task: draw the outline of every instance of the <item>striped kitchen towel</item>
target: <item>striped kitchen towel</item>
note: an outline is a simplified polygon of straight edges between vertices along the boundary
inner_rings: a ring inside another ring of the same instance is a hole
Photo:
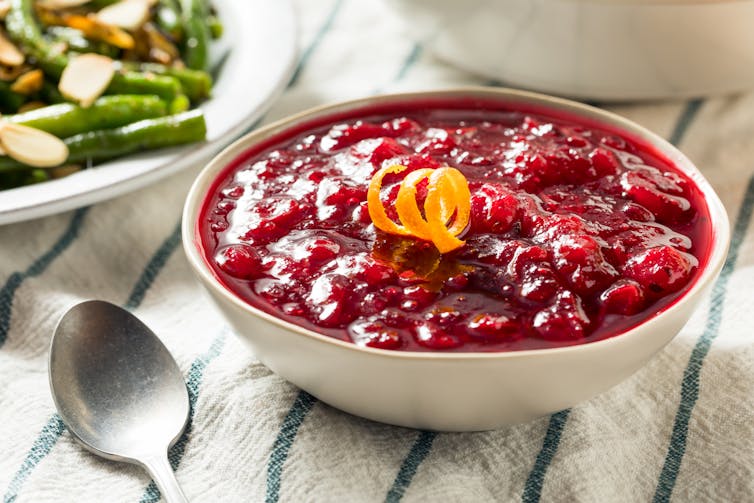
[[[46,359],[50,336],[57,319],[73,302],[98,297],[130,308],[159,334],[184,370],[192,402],[190,426],[169,456],[191,501],[245,502],[552,501],[753,501],[754,493],[754,233],[750,230],[754,201],[754,93],[712,99],[609,107],[672,140],[696,162],[723,198],[734,225],[731,254],[711,294],[677,338],[637,374],[619,386],[579,406],[527,424],[484,433],[438,434],[389,426],[359,419],[327,406],[274,375],[244,349],[200,291],[179,248],[179,219],[184,197],[197,169],[188,170],[136,193],[77,211],[0,228],[0,488],[4,502],[156,502],[160,493],[141,469],[100,460],[75,444],[55,412],[47,384]],[[266,122],[317,104],[381,92],[486,83],[483,79],[446,66],[409,38],[380,0],[299,0],[301,60],[286,92],[265,117]]]

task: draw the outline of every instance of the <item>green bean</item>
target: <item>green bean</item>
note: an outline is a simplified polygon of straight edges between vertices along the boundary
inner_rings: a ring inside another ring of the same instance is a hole
[[[139,151],[166,147],[195,142],[203,140],[206,135],[206,125],[202,111],[197,109],[179,114],[139,121],[119,128],[88,132],[65,139],[70,151],[68,163],[99,162]]]
[[[6,29],[10,38],[24,49],[33,59],[37,60],[39,66],[48,74],[58,79],[68,61],[64,55],[56,53],[44,39],[33,13],[32,0],[10,0],[10,8],[6,15],[5,20]]]
[[[209,28],[212,39],[217,39],[221,38],[224,31],[224,27],[222,23],[216,15],[210,15],[207,19],[207,23]]]
[[[92,131],[72,136],[63,140],[69,149],[69,156],[64,164],[78,164],[97,163],[136,152],[196,142],[204,139],[206,135],[206,125],[202,111],[197,109],[179,114],[144,120],[116,128]],[[0,157],[0,174],[29,170],[29,167],[8,157]]]
[[[39,90],[38,97],[43,101],[51,104],[64,103],[67,101],[59,91],[57,86],[49,81],[50,80],[45,80],[40,91]]]
[[[115,73],[111,82],[106,91],[107,94],[149,94],[156,95],[167,101],[171,101],[182,92],[182,87],[180,81],[173,77],[166,75],[156,75],[131,71],[127,71],[120,73]]]
[[[5,18],[6,29],[11,39],[18,44],[35,59],[44,72],[55,79],[59,79],[68,62],[67,57],[52,50],[50,46],[44,39],[34,17],[32,5],[32,0],[10,0],[10,8]],[[107,94],[155,94],[166,100],[171,100],[181,92],[180,82],[170,76],[158,76],[132,72],[116,72],[107,90]]]
[[[181,94],[171,101],[169,105],[169,114],[175,114],[187,111],[190,107],[190,101],[186,95]]]
[[[90,6],[94,8],[94,10],[99,10],[103,8],[118,2],[119,0],[92,0],[87,4]]]
[[[208,15],[208,10],[204,0],[180,0],[182,15],[181,17],[184,30],[183,60],[189,68],[206,71],[208,67],[209,53],[208,47],[210,36],[210,32],[205,20]]]
[[[0,189],[7,189],[46,181],[50,179],[50,175],[48,171],[40,168],[35,168],[21,171],[6,173],[0,173]]]
[[[15,113],[22,104],[26,101],[26,97],[11,90],[11,84],[4,81],[0,81],[0,109],[6,113]]]
[[[167,111],[167,104],[157,96],[143,95],[118,95],[101,97],[87,109],[71,103],[64,103],[48,106],[27,112],[4,117],[7,121],[32,127],[46,131],[60,138],[64,138],[89,131],[101,129],[108,129],[118,127],[144,119],[158,117],[165,115]]]
[[[137,70],[146,73],[151,73],[173,77],[179,81],[184,92],[193,103],[197,102],[209,97],[212,85],[212,78],[207,72],[188,68],[180,68],[170,67],[155,63],[124,63],[125,68]]]
[[[176,0],[159,0],[156,13],[156,21],[159,27],[166,33],[172,37],[174,41],[181,41],[183,38],[183,27],[180,12],[180,8]]]

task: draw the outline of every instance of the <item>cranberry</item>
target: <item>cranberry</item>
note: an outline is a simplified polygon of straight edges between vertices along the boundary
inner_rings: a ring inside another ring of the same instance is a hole
[[[521,276],[525,268],[527,268],[533,264],[547,262],[549,257],[547,250],[540,246],[518,247],[508,265],[507,272],[510,277],[516,282]]]
[[[252,225],[245,234],[245,238],[261,242],[267,242],[286,233],[293,224],[300,221],[306,217],[309,210],[308,206],[288,197],[273,197],[256,203],[249,211],[249,221]]]
[[[439,306],[426,313],[424,317],[428,321],[438,325],[447,329],[452,328],[452,326],[458,323],[463,319],[464,315],[454,307],[444,306]]]
[[[690,202],[683,196],[681,190],[671,190],[676,194],[671,194],[669,189],[675,189],[674,184],[667,183],[666,179],[648,170],[640,171],[636,170],[623,173],[620,180],[621,185],[627,196],[653,213],[659,222],[670,223],[680,222],[688,219],[691,208]]]
[[[227,221],[225,220],[216,220],[211,223],[210,228],[213,232],[222,232],[228,229],[229,225]]]
[[[241,197],[244,193],[244,189],[242,186],[234,185],[221,190],[221,196],[232,199],[237,199]]]
[[[519,330],[518,323],[514,320],[507,316],[497,314],[483,313],[475,316],[469,321],[468,326],[469,333],[474,337],[496,340],[510,338],[515,336]]]
[[[316,279],[312,284],[311,291],[305,300],[318,321],[322,326],[331,327],[338,326],[348,322],[355,316],[354,310],[349,309],[348,302],[352,287],[351,281],[345,276],[338,274],[324,274]]]
[[[554,242],[552,246],[553,264],[560,275],[566,279],[573,290],[581,294],[590,295],[604,288],[618,277],[618,272],[605,258],[602,253],[601,247],[594,238],[586,235],[571,235],[562,237]]]
[[[688,281],[689,277],[697,262],[696,258],[669,246],[659,246],[647,250],[629,259],[625,265],[623,271],[626,276],[637,281],[646,292],[655,295],[662,295],[674,292],[683,287]]]
[[[236,203],[228,200],[224,200],[217,203],[216,208],[213,212],[219,215],[225,215],[232,211],[236,207]]]
[[[250,246],[245,244],[238,244],[228,246],[219,250],[215,256],[215,261],[221,270],[234,278],[246,280],[252,280],[262,276],[262,269],[261,260],[256,250]]]
[[[380,295],[376,292],[371,292],[365,296],[360,305],[360,311],[364,314],[372,314],[380,312],[386,308],[388,304],[387,299]]]
[[[632,280],[622,279],[612,285],[601,294],[600,299],[603,303],[607,312],[628,315],[632,315],[641,311],[644,307],[645,299],[643,291],[640,285],[636,282]]]
[[[340,250],[340,246],[332,240],[324,238],[317,238],[311,241],[310,241],[305,244],[303,257],[304,257],[308,260],[310,264],[319,264],[327,262],[335,258]]]
[[[452,136],[448,134],[448,132],[442,129],[428,129],[426,136],[429,138],[417,146],[416,151],[420,153],[426,153],[434,155],[448,155],[456,147],[456,143]]]
[[[450,349],[459,346],[462,342],[457,338],[449,334],[441,328],[435,325],[428,323],[417,326],[415,329],[415,335],[416,339],[420,345],[433,349],[442,350]]]
[[[366,284],[374,286],[378,286],[386,284],[395,277],[395,272],[389,265],[375,261],[370,260],[362,265],[361,273],[357,273],[359,278],[363,279]]]
[[[568,290],[558,295],[553,305],[536,313],[532,321],[532,327],[538,336],[547,340],[563,341],[581,339],[586,335],[586,331],[590,321],[584,312],[580,298]]]
[[[521,297],[527,300],[537,302],[544,302],[550,299],[561,286],[556,275],[548,264],[531,264],[524,270],[520,280],[520,288],[519,293]]]
[[[395,132],[378,125],[359,121],[350,125],[342,125],[334,126],[322,139],[320,143],[320,148],[325,152],[330,152],[342,149],[350,146],[364,139],[395,135]]]
[[[365,156],[373,166],[379,168],[384,161],[395,158],[403,154],[407,154],[407,149],[392,138],[381,138],[377,139],[365,140],[357,144],[354,148],[359,156]]]
[[[348,326],[348,332],[353,342],[359,345],[381,349],[398,349],[402,344],[402,339],[398,330],[387,326],[383,322],[367,319],[363,321],[355,321]]]
[[[517,213],[518,205],[516,198],[500,185],[485,183],[478,187],[474,187],[471,202],[471,215],[470,219],[472,229],[477,232],[491,232],[500,233],[509,229]]]
[[[415,134],[422,130],[422,126],[415,121],[404,117],[400,117],[383,123],[381,127],[391,132],[396,136],[400,136],[404,137],[408,135]]]
[[[620,162],[614,153],[602,147],[597,147],[588,156],[597,174],[604,176],[617,174],[621,170]]]

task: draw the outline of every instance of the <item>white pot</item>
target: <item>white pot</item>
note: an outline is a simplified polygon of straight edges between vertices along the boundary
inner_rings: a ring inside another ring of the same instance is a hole
[[[754,88],[754,1],[742,0],[387,0],[405,21],[407,31],[439,57],[460,67],[500,81],[504,84],[585,99],[608,100],[625,100],[704,96]]]

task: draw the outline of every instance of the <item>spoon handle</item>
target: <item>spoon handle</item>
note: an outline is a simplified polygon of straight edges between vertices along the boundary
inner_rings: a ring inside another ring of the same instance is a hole
[[[143,461],[143,465],[147,470],[160,490],[162,496],[167,503],[189,503],[181,488],[169,463],[166,455],[159,455],[161,456],[152,457]]]

